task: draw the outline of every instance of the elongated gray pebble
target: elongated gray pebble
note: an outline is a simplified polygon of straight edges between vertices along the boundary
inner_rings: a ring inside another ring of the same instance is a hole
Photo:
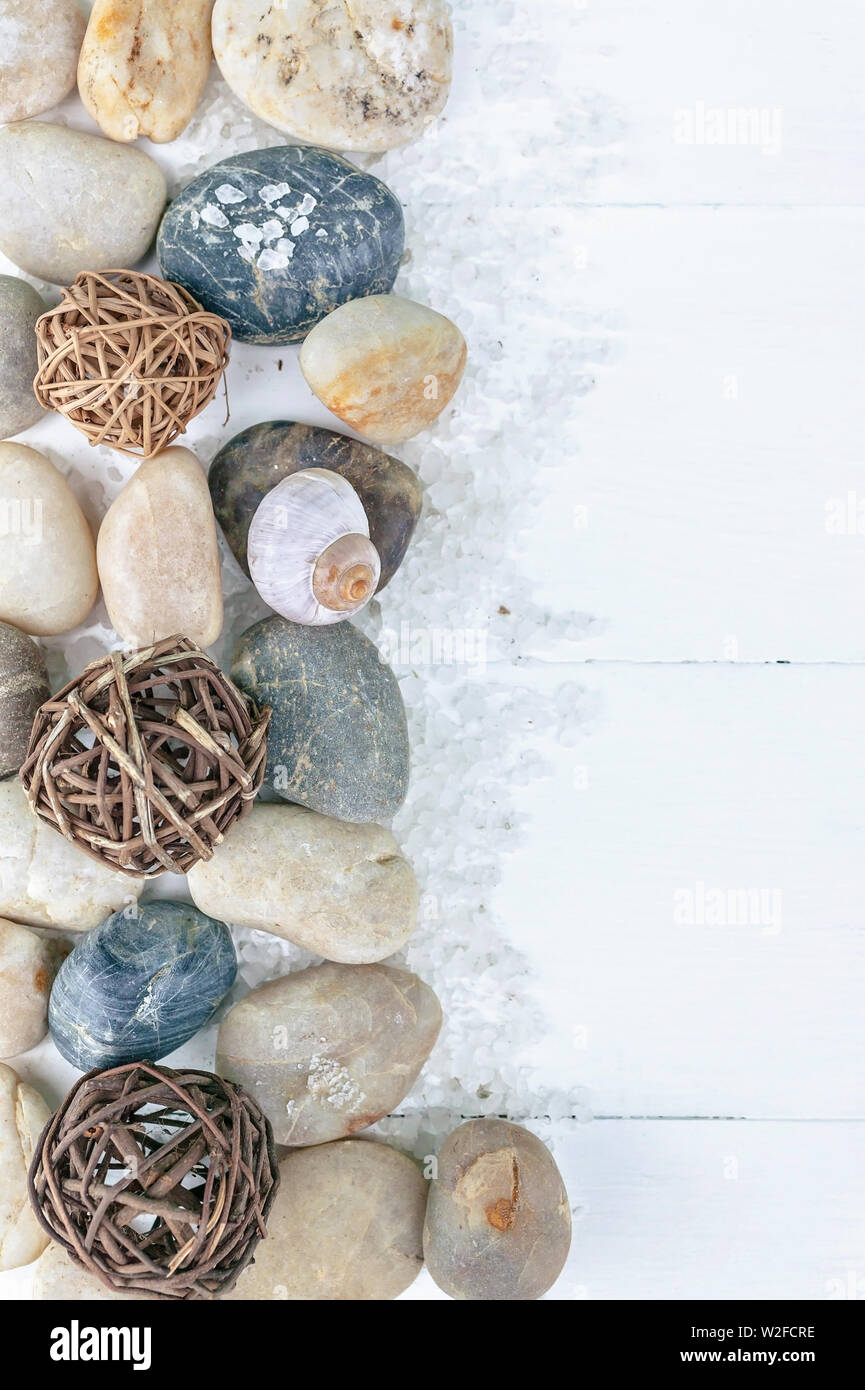
[[[33,383],[37,368],[35,324],[45,307],[40,296],[27,282],[12,276],[0,275],[0,439],[6,439],[19,433],[36,423],[45,413],[34,394]]]
[[[41,650],[29,636],[10,624],[0,622],[0,780],[19,770],[26,756],[34,717],[39,708],[48,698],[50,691],[47,672]]]

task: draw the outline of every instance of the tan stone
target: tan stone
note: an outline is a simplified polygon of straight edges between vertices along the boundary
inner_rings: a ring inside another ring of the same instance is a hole
[[[32,635],[56,635],[83,623],[93,606],[98,590],[95,549],[89,526],[66,479],[45,456],[20,443],[0,442],[0,619]]]
[[[86,22],[75,0],[15,0],[0,0],[0,122],[18,121],[47,111],[61,101],[74,87],[78,55]]]
[[[222,630],[223,616],[220,557],[213,509],[204,472],[194,454],[185,448],[173,447],[142,463],[110,508],[102,522],[97,541],[97,558],[104,599],[113,625],[120,637],[134,646],[146,646],[177,633],[186,636],[203,648],[214,643]]]
[[[308,384],[321,402],[345,423],[372,442],[392,445],[409,439],[430,425],[448,404],[458,388],[465,367],[467,351],[463,335],[449,319],[418,303],[392,295],[377,295],[351,301],[337,308],[311,330],[301,348],[300,365]]]
[[[12,1068],[0,1063],[0,1270],[9,1270],[28,1264],[38,1256],[47,1245],[49,1238],[39,1224],[30,1206],[27,1188],[27,1175],[37,1141],[51,1114],[50,1108],[36,1090],[21,1081]]]
[[[267,1237],[256,1249],[255,1262],[245,1270],[227,1299],[237,1301],[271,1300],[358,1301],[393,1300],[413,1282],[422,1265],[422,1232],[428,1184],[413,1160],[384,1144],[349,1139],[288,1154],[280,1164],[281,1184],[267,1223]]]
[[[71,1259],[63,1246],[52,1240],[38,1259],[34,1270],[32,1297],[37,1301],[155,1301],[153,1295],[116,1291],[103,1284],[101,1280]]]
[[[47,1033],[47,1013],[49,996],[55,973],[70,948],[69,943],[49,934],[40,933],[0,917],[0,1058],[12,1058],[36,1046]]]
[[[190,121],[204,88],[212,56],[210,21],[213,0],[94,0],[78,67],[78,84],[83,103],[105,134],[115,141],[129,142],[142,135],[159,144],[175,140]]]
[[[188,875],[189,891],[200,910],[240,926],[268,931],[327,959],[350,964],[367,964],[385,959],[403,946],[414,929],[418,904],[418,885],[392,834],[377,825],[344,823],[296,805],[257,803],[216,850],[211,861],[196,866]]]

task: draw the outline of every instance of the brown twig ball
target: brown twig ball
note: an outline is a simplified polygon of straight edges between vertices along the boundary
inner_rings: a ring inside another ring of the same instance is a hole
[[[95,860],[138,878],[154,877],[167,871],[183,874],[210,857],[236,819],[248,810],[264,778],[269,707],[261,712],[214,663],[187,638],[171,637],[151,647],[128,653],[115,651],[88,666],[82,674],[40,707],[34,720],[28,752],[19,774],[34,812]]]
[[[132,1062],[107,1070],[90,1072],[76,1083],[39,1138],[29,1173],[30,1200],[39,1223],[71,1256],[112,1290],[173,1300],[209,1299],[230,1288],[253,1257],[279,1184],[278,1166],[269,1123],[254,1100],[241,1088],[209,1072],[172,1070],[146,1062]]]
[[[41,405],[62,414],[94,444],[104,444],[149,458],[169,446],[213,398],[227,363],[231,330],[224,319],[206,311],[180,286],[137,271],[81,272],[71,287],[64,289],[60,304],[36,320],[38,371],[33,385]]]

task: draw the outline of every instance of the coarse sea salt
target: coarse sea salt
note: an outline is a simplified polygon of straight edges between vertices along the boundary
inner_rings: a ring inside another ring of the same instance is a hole
[[[215,191],[216,198],[223,204],[236,204],[246,200],[247,195],[241,190],[232,185],[226,183],[219,186]]]

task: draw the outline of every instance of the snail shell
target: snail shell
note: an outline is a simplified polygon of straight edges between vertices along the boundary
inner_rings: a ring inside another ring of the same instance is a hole
[[[328,469],[311,468],[287,476],[262,499],[250,525],[247,553],[251,578],[263,600],[280,615],[305,626],[336,623],[361,609],[376,591],[381,571],[380,557],[369,538],[369,521],[358,495],[344,477]]]

